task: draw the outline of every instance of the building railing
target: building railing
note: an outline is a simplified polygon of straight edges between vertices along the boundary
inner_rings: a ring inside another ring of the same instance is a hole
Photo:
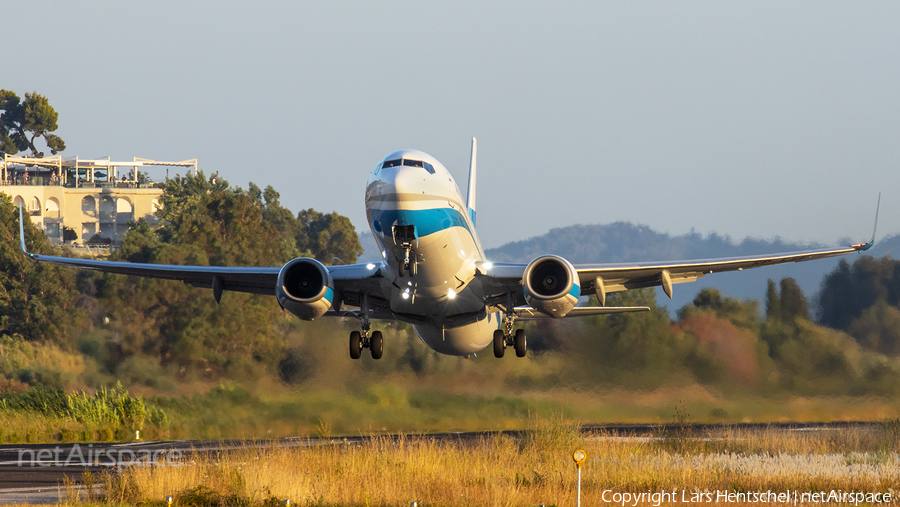
[[[63,184],[59,181],[52,181],[46,178],[35,177],[26,179],[21,178],[4,180],[0,180],[0,186],[62,186],[66,188],[109,188],[126,189],[149,188],[158,188],[163,184],[159,182],[138,183],[132,182],[81,181],[77,183],[71,181]]]

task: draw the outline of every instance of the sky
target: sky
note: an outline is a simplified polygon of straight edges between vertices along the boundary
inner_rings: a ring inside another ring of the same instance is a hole
[[[248,182],[276,187],[283,204],[295,212],[308,208],[344,214],[365,231],[364,189],[368,173],[388,152],[408,148],[423,150],[444,163],[465,193],[471,137],[478,137],[478,232],[486,249],[537,235],[561,226],[630,220],[673,235],[696,232],[832,244],[845,237],[860,242],[870,237],[878,192],[882,193],[879,236],[900,233],[900,3],[807,1],[567,2],[340,2],[3,2],[5,62],[0,71],[0,89],[44,94],[60,115],[58,134],[67,142],[66,156],[130,160],[135,156],[159,160],[198,159],[199,168],[246,189]],[[152,169],[150,177],[164,179],[165,169]]]

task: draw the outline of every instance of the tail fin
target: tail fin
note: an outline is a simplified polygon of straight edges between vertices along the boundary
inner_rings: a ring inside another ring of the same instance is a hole
[[[476,168],[477,146],[476,138],[473,137],[471,151],[469,172],[467,190],[467,199],[466,203],[470,219],[474,227],[476,220],[475,198],[476,196]]]

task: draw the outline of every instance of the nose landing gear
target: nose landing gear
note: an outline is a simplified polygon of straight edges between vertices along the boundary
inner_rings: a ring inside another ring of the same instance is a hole
[[[409,225],[405,226],[394,226],[394,238],[395,244],[403,250],[403,258],[400,263],[398,276],[403,277],[407,271],[412,277],[416,276],[417,272],[415,249],[417,242],[415,227],[414,225]]]

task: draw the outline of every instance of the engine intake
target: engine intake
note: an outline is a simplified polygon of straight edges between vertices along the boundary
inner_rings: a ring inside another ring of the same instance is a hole
[[[579,280],[577,272],[571,264],[561,257],[548,255],[535,259],[527,266],[523,276],[522,284],[526,302],[535,309],[552,317],[563,317],[576,305],[581,294]]]
[[[290,261],[282,267],[277,280],[276,294],[279,302],[282,307],[300,318],[306,320],[312,320],[321,316],[331,307],[334,296],[333,283],[332,277],[325,266],[319,261],[309,258],[298,258]]]

